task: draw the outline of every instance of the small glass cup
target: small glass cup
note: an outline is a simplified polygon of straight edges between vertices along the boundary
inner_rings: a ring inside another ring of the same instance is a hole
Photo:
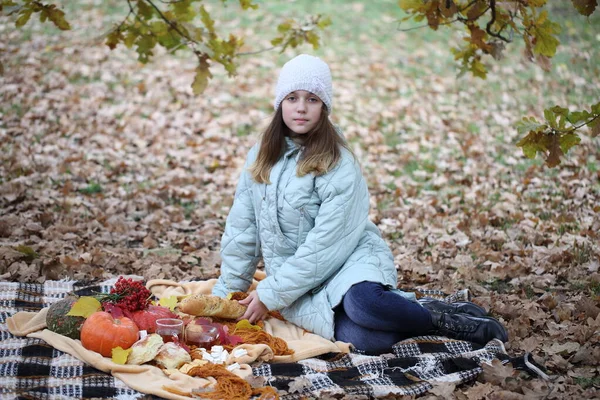
[[[183,321],[179,319],[173,318],[162,318],[156,320],[156,333],[160,335],[165,343],[168,342],[183,340],[183,331],[184,333],[183,325]]]
[[[218,329],[214,326],[207,325],[189,324],[186,328],[186,336],[185,340],[187,345],[192,345],[210,350],[216,343],[219,337]]]

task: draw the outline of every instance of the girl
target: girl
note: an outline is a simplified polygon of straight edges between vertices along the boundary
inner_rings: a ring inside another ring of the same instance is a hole
[[[390,349],[393,344],[407,337],[425,334],[438,334],[485,344],[494,337],[507,342],[507,332],[497,320],[483,316],[486,311],[469,302],[451,306],[435,301],[419,304],[409,294],[397,290],[397,273],[390,250],[382,238],[378,229],[369,219],[369,194],[360,166],[343,138],[328,119],[332,109],[332,90],[330,70],[326,63],[314,56],[300,55],[285,63],[277,83],[274,103],[275,115],[260,140],[250,151],[237,187],[234,202],[227,219],[221,246],[221,274],[212,294],[224,297],[230,292],[249,290],[259,257],[263,258],[267,277],[240,303],[249,306],[242,318],[253,323],[264,318],[269,310],[279,310],[288,321],[331,340],[345,341],[368,353],[378,353]]]

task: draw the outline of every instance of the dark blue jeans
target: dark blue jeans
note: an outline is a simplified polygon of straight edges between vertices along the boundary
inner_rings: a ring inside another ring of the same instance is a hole
[[[433,328],[430,312],[422,306],[391,291],[379,283],[365,281],[352,286],[345,295],[340,305],[335,308],[335,339],[351,343],[358,349],[370,354],[378,354],[389,350],[393,344],[401,340],[430,332]]]

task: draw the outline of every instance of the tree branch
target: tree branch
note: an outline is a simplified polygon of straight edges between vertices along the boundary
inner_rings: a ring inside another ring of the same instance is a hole
[[[582,127],[590,124],[597,119],[600,118],[600,114],[597,114],[590,120],[572,128],[569,132],[572,132]]]
[[[414,27],[409,28],[401,29],[398,28],[398,31],[402,32],[406,32],[418,29],[429,27],[428,23],[424,25],[422,25]],[[459,17],[456,18],[456,19],[442,23],[438,24],[441,25],[449,25],[454,23],[458,21],[462,21],[463,20]]]
[[[278,45],[280,46],[272,46],[272,47],[259,50],[250,52],[241,52],[236,54],[236,56],[245,56],[259,54],[264,52],[271,51],[282,46]]]
[[[491,19],[488,22],[486,26],[486,31],[489,35],[497,38],[508,43],[510,42],[510,40],[502,36],[500,33],[502,29],[497,33],[492,32],[491,28],[496,19],[496,0],[490,0],[491,15]]]
[[[189,42],[196,43],[196,41],[192,39],[181,31],[178,26],[165,16],[159,8],[154,4],[152,0],[144,0],[146,1],[153,7],[161,18],[162,19],[170,26],[182,37],[188,40]]]
[[[136,20],[138,21],[143,25],[150,30],[151,29],[149,25],[139,17],[139,16],[135,11],[132,4],[131,5],[131,0],[127,0],[128,5],[130,10],[130,14],[132,14],[134,15]],[[124,24],[124,21],[123,22]]]

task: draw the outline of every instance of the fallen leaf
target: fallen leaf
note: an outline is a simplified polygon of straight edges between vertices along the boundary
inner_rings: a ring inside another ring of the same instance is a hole
[[[178,300],[177,296],[173,295],[174,296],[164,297],[160,298],[158,304],[161,306],[169,308],[171,311],[175,311],[175,307],[176,307],[178,303]]]
[[[483,371],[483,380],[492,384],[501,386],[505,385],[507,379],[515,376],[517,372],[510,363],[505,365],[498,359],[494,359],[489,363],[485,362],[481,364]]]
[[[456,384],[447,382],[432,382],[433,387],[428,391],[435,395],[445,399],[454,399],[455,397],[453,393],[456,387]]]
[[[123,348],[119,346],[117,347],[112,349],[111,353],[112,355],[112,360],[114,363],[122,365],[126,364],[128,357],[132,350],[131,348],[127,349],[123,349]]]
[[[78,299],[72,306],[70,310],[66,315],[75,316],[80,316],[86,318],[98,311],[101,310],[102,306],[100,302],[96,298],[88,296],[83,296]]]

